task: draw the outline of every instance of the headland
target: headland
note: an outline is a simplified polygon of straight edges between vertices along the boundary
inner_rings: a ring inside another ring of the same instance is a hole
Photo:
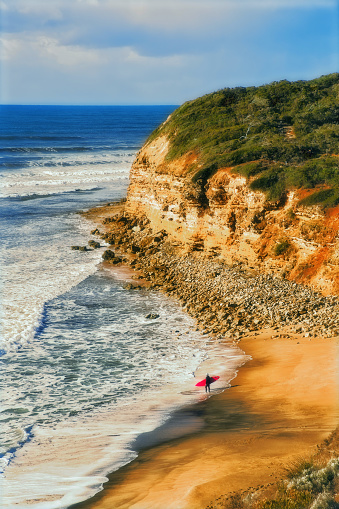
[[[124,204],[111,204],[88,211],[85,215],[99,224],[92,233],[110,244],[103,257],[106,267],[131,267],[136,273],[129,289],[143,285],[162,291],[180,301],[184,309],[196,319],[197,327],[220,343],[229,342],[239,345],[251,358],[240,370],[231,388],[186,411],[201,417],[204,423],[200,431],[180,437],[181,416],[173,417],[178,434],[163,444],[155,438],[151,447],[141,446],[137,459],[110,477],[105,489],[81,507],[152,509],[211,509],[311,507],[331,507],[339,503],[338,492],[338,383],[337,369],[339,328],[339,170],[337,113],[339,105],[339,74],[333,74],[307,82],[278,82],[260,87],[225,89],[184,104],[153,132],[137,155],[132,167],[127,198]]]

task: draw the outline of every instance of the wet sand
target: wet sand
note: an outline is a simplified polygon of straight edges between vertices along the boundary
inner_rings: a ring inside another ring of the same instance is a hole
[[[339,339],[310,339],[296,335],[292,338],[282,338],[272,339],[272,331],[265,331],[258,336],[243,339],[239,345],[252,359],[241,368],[230,389],[207,400],[176,413],[168,423],[152,433],[140,437],[136,445],[139,452],[138,459],[111,475],[102,492],[84,503],[77,504],[76,508],[115,509],[202,509],[218,497],[236,490],[243,490],[269,483],[283,476],[285,466],[299,456],[308,456],[316,451],[316,446],[331,433],[338,423],[338,361]]]

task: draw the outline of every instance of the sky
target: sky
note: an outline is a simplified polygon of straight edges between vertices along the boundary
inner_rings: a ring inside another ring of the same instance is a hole
[[[67,104],[78,105],[181,104],[185,101],[227,87],[257,85],[285,79],[290,81],[310,79],[339,70],[339,0],[0,0],[1,20],[0,54],[1,62],[0,92],[2,104]]]

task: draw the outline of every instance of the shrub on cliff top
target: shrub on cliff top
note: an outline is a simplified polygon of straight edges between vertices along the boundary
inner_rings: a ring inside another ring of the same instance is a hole
[[[321,205],[327,207],[336,207],[339,203],[339,188],[333,189],[326,189],[315,192],[300,201],[300,204],[305,206],[316,205]]]
[[[279,256],[283,254],[285,254],[290,250],[292,246],[290,241],[286,238],[282,239],[281,239],[274,245],[273,252],[275,256]]]
[[[167,135],[170,141],[170,147],[167,158],[173,160],[188,152],[194,152],[198,157],[187,170],[187,176],[194,181],[200,180],[202,186],[214,172],[223,167],[234,167],[236,171],[252,179],[252,188],[266,192],[270,200],[280,199],[290,188],[314,188],[322,184],[333,190],[333,200],[328,200],[328,193],[318,195],[319,202],[329,207],[336,203],[339,186],[339,124],[339,73],[334,73],[314,80],[290,82],[285,80],[258,87],[238,87],[233,89],[227,88],[185,103],[171,114],[171,118],[152,133],[150,140],[161,134]]]

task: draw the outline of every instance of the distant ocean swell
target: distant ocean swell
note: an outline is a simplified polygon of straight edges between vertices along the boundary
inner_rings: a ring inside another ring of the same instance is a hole
[[[4,148],[0,148],[0,152],[24,152],[28,153],[33,152],[31,153],[39,152],[37,153],[52,152],[58,152],[62,153],[69,152],[82,152],[93,151],[94,149],[90,147],[76,146],[64,147],[60,147],[54,146],[56,147],[24,147]]]

